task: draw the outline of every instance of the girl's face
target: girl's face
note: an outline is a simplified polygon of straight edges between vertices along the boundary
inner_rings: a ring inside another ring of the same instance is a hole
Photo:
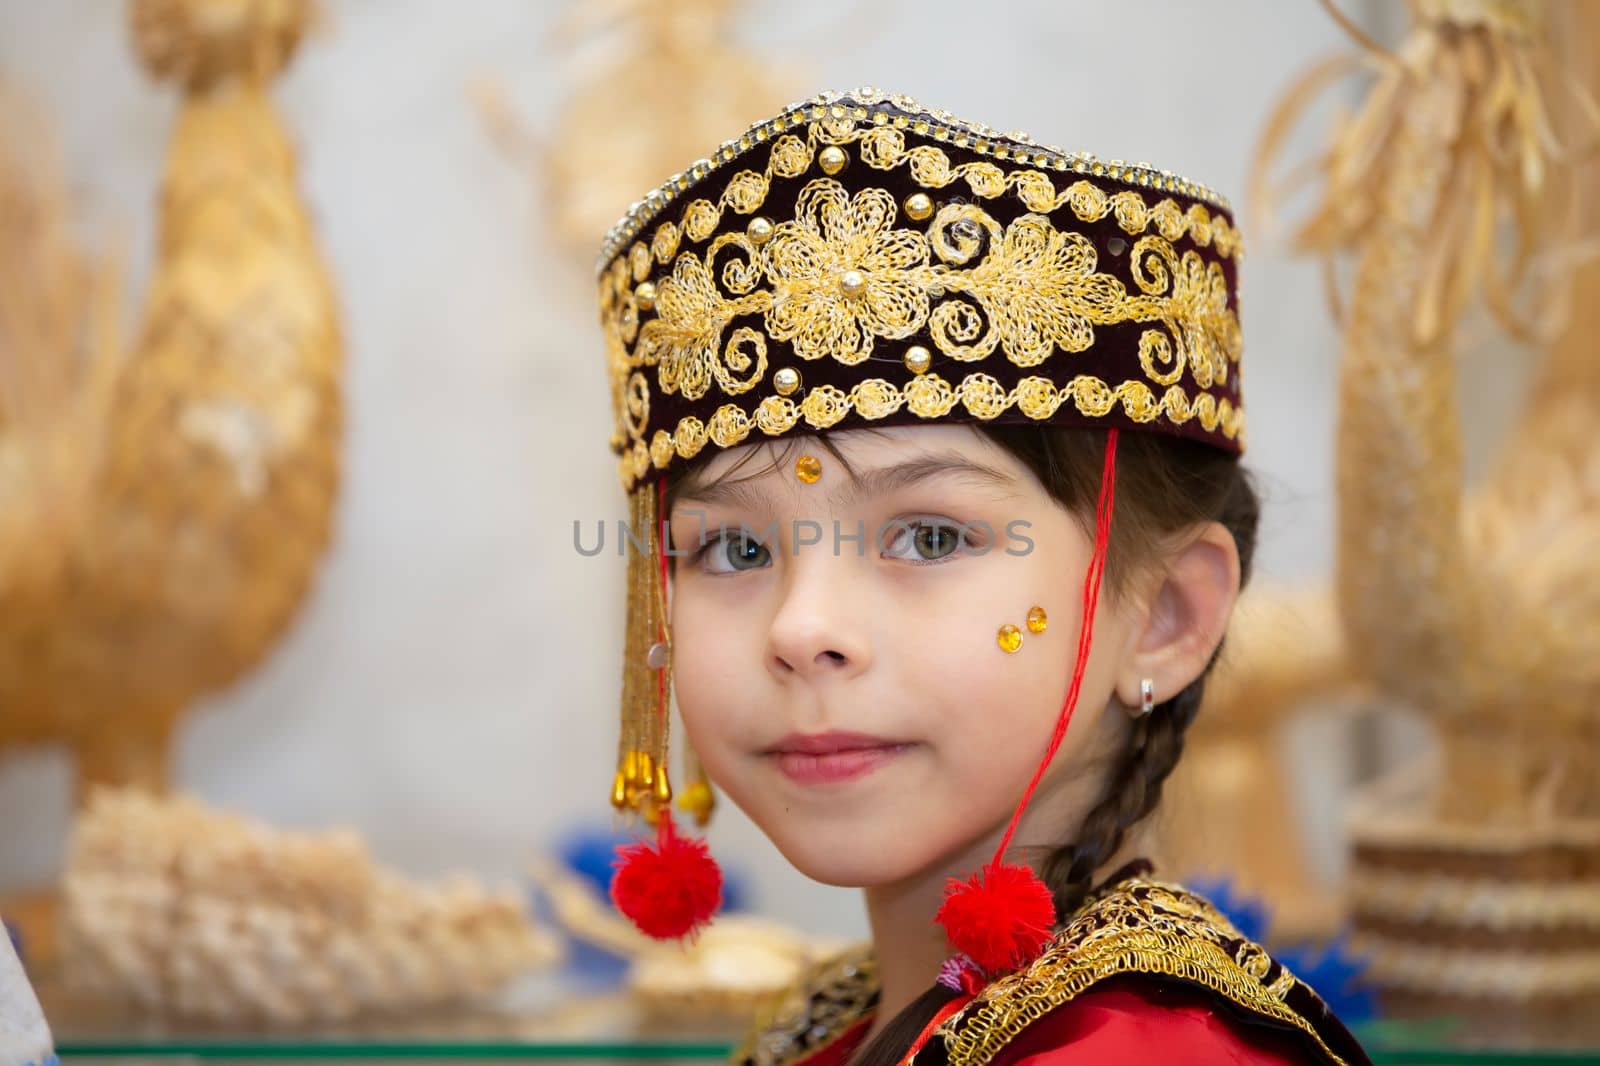
[[[674,505],[670,523],[676,558],[672,611],[676,692],[686,728],[710,776],[804,874],[832,885],[888,886],[958,861],[976,864],[995,843],[1046,748],[1067,687],[1077,646],[1084,577],[1093,546],[1082,522],[1054,500],[1022,462],[967,426],[932,426],[837,432],[829,436],[857,476],[814,442],[748,445],[717,456]],[[1067,812],[1084,808],[1102,789],[1099,763],[1124,740],[1127,716],[1105,714],[1126,653],[1137,641],[1139,611],[1101,596],[1090,666],[1068,735],[1015,842],[1021,846],[1056,843],[1074,828]],[[758,455],[722,484],[716,480],[752,447],[784,457],[776,468]],[[814,484],[796,477],[796,459],[814,455],[822,470]],[[1008,622],[1022,632],[1021,649],[1007,654],[996,634]],[[1029,632],[1026,616],[1038,605],[1049,620],[1044,633]]]

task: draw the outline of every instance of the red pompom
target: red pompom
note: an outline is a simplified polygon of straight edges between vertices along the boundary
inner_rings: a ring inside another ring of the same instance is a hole
[[[1056,914],[1051,892],[1032,870],[1024,866],[992,863],[966,882],[952,879],[947,886],[946,897],[935,919],[943,927],[952,946],[991,975],[1018,969],[1036,959],[1052,936]]]
[[[668,940],[691,936],[710,921],[722,902],[722,873],[704,841],[678,836],[669,811],[663,809],[659,817],[656,843],[642,842],[620,847],[610,892],[614,905],[644,933],[656,939]]]

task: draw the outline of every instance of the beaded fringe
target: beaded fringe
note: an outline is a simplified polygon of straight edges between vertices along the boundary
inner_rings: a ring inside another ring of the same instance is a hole
[[[671,696],[671,641],[667,610],[666,573],[661,506],[662,484],[643,480],[629,495],[625,628],[618,761],[610,799],[615,809],[629,816],[639,815],[654,826],[661,806],[672,802],[673,792],[668,768]],[[697,758],[685,743],[684,770],[690,783],[678,802],[702,826],[708,822],[715,799]]]

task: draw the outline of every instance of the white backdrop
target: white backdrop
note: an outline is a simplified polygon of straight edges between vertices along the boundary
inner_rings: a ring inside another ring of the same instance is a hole
[[[327,0],[332,32],[307,44],[278,94],[302,150],[303,178],[341,294],[349,356],[346,480],[336,545],[307,611],[287,642],[256,676],[188,718],[176,755],[178,784],[208,800],[293,826],[356,825],[382,860],[424,876],[464,867],[498,879],[518,876],[529,853],[580,818],[604,819],[613,756],[622,574],[613,554],[582,560],[571,549],[572,519],[623,516],[609,451],[607,395],[586,270],[553,250],[532,184],[491,145],[466,94],[474,78],[498,74],[532,127],[550,129],[572,79],[545,41],[565,4],[546,0]],[[896,0],[819,0],[802,6],[757,0],[743,26],[750,47],[814,73],[816,88],[875,84],[989,123],[1109,157],[1149,159],[1242,198],[1255,136],[1271,103],[1294,72],[1344,41],[1311,0],[1117,0]],[[126,42],[121,2],[0,0],[0,72],[30,89],[56,118],[88,233],[130,235],[135,264],[148,262],[156,185],[175,100],[138,71]],[[1252,460],[1269,495],[1261,572],[1280,579],[1324,573],[1330,564],[1332,393],[1336,345],[1313,266],[1288,260],[1264,234],[1251,232],[1243,295]],[[41,882],[58,866],[71,784],[64,755],[40,750],[0,761],[0,891]],[[721,856],[752,871],[763,907],[819,931],[850,933],[865,928],[853,899],[800,880],[745,821],[725,811],[712,835]],[[1325,870],[1338,868],[1337,801],[1346,769],[1328,727],[1300,733],[1293,744]]]

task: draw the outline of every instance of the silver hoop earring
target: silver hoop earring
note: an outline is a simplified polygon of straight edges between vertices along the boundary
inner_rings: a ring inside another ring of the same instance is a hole
[[[1136,719],[1146,717],[1152,713],[1155,705],[1155,694],[1154,683],[1152,679],[1147,678],[1140,680],[1140,702],[1138,708],[1130,708],[1130,714]]]

